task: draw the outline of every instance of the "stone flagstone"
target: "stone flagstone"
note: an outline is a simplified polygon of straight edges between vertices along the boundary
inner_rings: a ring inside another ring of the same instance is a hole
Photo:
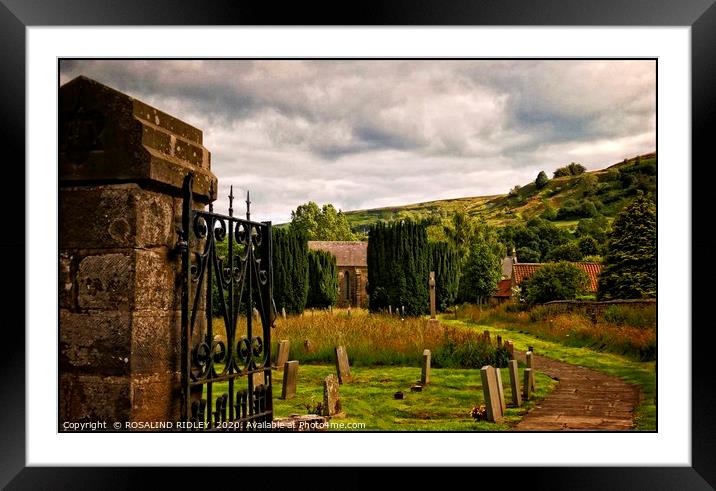
[[[515,407],[520,407],[522,403],[521,396],[519,379],[519,375],[518,364],[517,360],[509,360],[509,371],[511,388],[512,396],[512,402]]]
[[[487,420],[494,422],[500,422],[503,418],[498,392],[495,374],[493,368],[488,365],[481,368],[481,377],[483,390],[483,394],[487,411]]]
[[[422,359],[421,382],[422,385],[427,385],[430,381],[431,359],[431,354],[430,350],[426,349],[423,352]]]
[[[296,359],[285,363],[284,367],[282,393],[281,399],[289,399],[294,397],[296,393],[297,377],[299,363]]]
[[[344,346],[339,346],[335,348],[336,363],[336,367],[339,385],[351,381],[351,376],[349,363],[348,356],[346,350]]]

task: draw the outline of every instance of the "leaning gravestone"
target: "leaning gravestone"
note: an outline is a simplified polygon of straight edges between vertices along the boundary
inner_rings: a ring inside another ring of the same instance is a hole
[[[497,383],[494,371],[491,366],[488,365],[481,368],[481,377],[483,390],[483,394],[486,405],[487,413],[487,420],[494,422],[500,422],[503,418],[501,405],[499,401]]]
[[[279,343],[277,357],[276,366],[279,370],[283,370],[285,364],[288,360],[289,354],[289,349],[290,345],[289,340],[281,340]]]
[[[327,416],[337,416],[341,414],[341,405],[339,393],[339,382],[335,375],[328,375],[324,381],[324,391],[322,411],[322,415]]]
[[[520,390],[518,364],[517,360],[509,360],[509,371],[511,388],[512,396],[512,401],[515,407],[520,407],[522,403]]]
[[[283,381],[282,392],[281,399],[289,399],[294,397],[296,393],[297,377],[299,362],[296,360],[286,362],[284,366]]]
[[[498,397],[500,404],[502,413],[506,412],[506,406],[504,393],[504,389],[501,378],[501,372],[498,367],[494,367],[496,382],[498,393]]]
[[[335,348],[336,366],[337,373],[339,384],[343,384],[345,382],[351,382],[351,376],[349,362],[346,350],[344,346],[339,346]]]
[[[429,383],[430,379],[431,361],[431,354],[430,350],[426,349],[423,351],[422,360],[421,381],[421,385],[425,385]]]
[[[530,400],[531,396],[534,385],[534,375],[532,369],[527,368],[524,370],[524,374],[523,395],[525,400]]]

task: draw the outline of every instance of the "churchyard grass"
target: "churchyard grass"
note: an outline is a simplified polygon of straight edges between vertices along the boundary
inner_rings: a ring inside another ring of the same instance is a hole
[[[449,320],[446,315],[443,323],[456,326],[469,327],[478,332],[489,330],[493,336],[500,334],[503,339],[513,341],[516,350],[526,351],[530,345],[534,348],[536,354],[545,356],[560,361],[600,371],[620,378],[639,387],[642,393],[640,403],[635,409],[635,425],[637,430],[651,431],[656,429],[656,369],[654,361],[641,362],[624,356],[611,353],[600,352],[584,347],[567,346],[558,342],[539,338],[529,334],[515,330],[495,327],[476,322]]]
[[[499,424],[482,421],[476,423],[470,415],[473,406],[484,404],[480,373],[478,369],[432,369],[429,384],[420,392],[411,392],[410,387],[420,379],[420,368],[408,367],[381,366],[377,367],[351,367],[353,381],[340,386],[341,405],[346,417],[332,420],[337,423],[364,423],[365,429],[347,428],[343,431],[482,431],[506,430],[521,420],[523,414],[539,400],[549,394],[558,383],[544,374],[537,373],[535,397],[518,408],[511,407],[511,392],[507,368],[501,369],[505,395],[508,405],[504,420]],[[323,399],[322,381],[327,375],[335,374],[335,365],[301,365],[298,370],[298,385],[295,398],[282,400],[275,396],[273,401],[275,417],[286,417],[292,414],[308,414],[307,406],[314,409]],[[281,394],[282,372],[273,371],[274,395]],[[227,384],[214,384],[214,394],[220,395],[227,390]],[[405,392],[405,399],[395,400],[393,394],[399,391]]]

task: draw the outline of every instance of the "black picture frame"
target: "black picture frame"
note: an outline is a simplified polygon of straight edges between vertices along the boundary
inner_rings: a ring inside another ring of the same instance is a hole
[[[716,398],[709,352],[707,313],[710,292],[707,285],[714,265],[708,260],[715,244],[708,234],[710,185],[714,172],[710,157],[713,137],[709,133],[716,115],[716,0],[673,1],[669,0],[463,0],[447,2],[436,0],[402,1],[338,10],[316,3],[276,4],[225,0],[121,0],[0,0],[1,104],[3,172],[6,193],[14,191],[20,195],[5,202],[15,204],[0,238],[0,250],[4,252],[3,277],[10,286],[0,298],[6,314],[3,321],[2,380],[0,384],[0,485],[15,489],[123,489],[146,482],[146,469],[132,468],[25,467],[25,357],[24,312],[20,305],[27,306],[24,287],[25,266],[33,259],[25,255],[25,229],[33,225],[25,222],[24,205],[25,163],[25,28],[29,26],[92,25],[410,25],[691,26],[692,139],[692,261],[699,261],[699,269],[692,268],[692,284],[683,286],[692,290],[692,326],[666,326],[692,331],[692,467],[593,467],[480,469],[480,484],[492,476],[539,488],[566,489],[712,489],[716,484],[716,426],[711,416]],[[180,479],[185,487],[208,481],[203,472],[184,467],[151,470],[161,479]],[[361,468],[343,469],[340,479],[346,485],[366,480]],[[400,479],[404,485],[420,481],[422,472],[400,471]],[[309,482],[319,476],[320,469],[302,470]],[[301,482],[299,469],[292,469],[289,474],[293,483]],[[668,360],[661,360],[660,369],[668,369]],[[668,164],[683,166],[686,173],[688,162]]]

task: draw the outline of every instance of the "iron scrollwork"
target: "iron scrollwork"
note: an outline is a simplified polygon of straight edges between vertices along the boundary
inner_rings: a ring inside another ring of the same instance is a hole
[[[233,217],[233,185],[229,197],[229,215],[215,213],[211,204],[208,211],[192,209],[192,176],[188,175],[184,182],[182,225],[178,247],[182,260],[182,418],[188,428],[216,430],[224,429],[243,430],[268,427],[273,418],[271,373],[270,332],[275,316],[272,292],[272,255],[271,222],[252,222],[248,192],[246,219]],[[218,336],[214,327],[214,315],[223,320],[225,328],[224,337]],[[227,248],[223,254],[218,251],[218,243]]]

